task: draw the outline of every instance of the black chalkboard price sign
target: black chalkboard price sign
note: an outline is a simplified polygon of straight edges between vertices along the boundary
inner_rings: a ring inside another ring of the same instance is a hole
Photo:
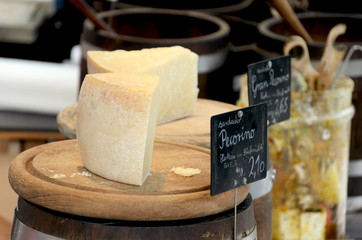
[[[267,104],[264,103],[253,106],[217,115],[211,117],[211,196],[257,181],[266,177],[267,143]]]
[[[290,99],[291,87],[291,56],[283,56],[255,63],[248,65],[248,91],[249,105],[253,105],[265,102],[268,102],[268,125],[272,125],[290,118],[290,105],[291,97]]]

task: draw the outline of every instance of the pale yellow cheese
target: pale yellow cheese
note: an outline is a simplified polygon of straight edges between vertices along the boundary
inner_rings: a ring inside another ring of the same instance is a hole
[[[151,48],[139,50],[127,51],[123,50],[107,51],[87,51],[87,61],[88,73],[113,72],[128,72],[154,74],[160,76],[160,102],[157,123],[163,123],[191,115],[196,110],[196,102],[199,90],[197,86],[198,82],[197,75],[197,67],[198,55],[187,49],[180,46]]]
[[[326,211],[302,211],[296,208],[291,209],[273,208],[273,239],[288,240],[324,240],[326,232]]]
[[[325,235],[326,229],[326,221],[327,217],[325,211],[313,211],[309,212],[302,212],[300,218],[300,240],[311,240],[309,239],[318,240],[322,240],[326,239]]]
[[[85,166],[89,171],[108,179],[135,185],[142,185],[150,172],[151,160],[159,99],[159,77],[155,75],[136,74],[126,73],[102,73],[100,74],[87,74],[83,83],[79,95],[77,115],[77,138],[80,157]]]
[[[276,233],[278,238],[276,239],[285,240],[297,240],[299,239],[300,227],[300,213],[298,209],[290,209],[292,210],[287,210],[279,212],[279,218],[275,220],[280,222]]]
[[[196,168],[191,168],[177,167],[173,167],[171,170],[171,172],[175,172],[174,173],[182,176],[189,177],[194,175],[202,173],[200,172],[202,171]]]

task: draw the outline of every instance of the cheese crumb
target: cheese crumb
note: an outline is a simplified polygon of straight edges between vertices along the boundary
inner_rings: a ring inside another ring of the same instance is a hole
[[[188,177],[201,173],[201,170],[194,168],[175,167],[174,166],[171,170],[171,172],[175,172],[173,173],[183,176]]]
[[[63,178],[67,176],[63,174],[54,174],[51,178],[55,179],[59,178]]]
[[[80,174],[83,176],[85,176],[90,177],[91,175],[91,173],[84,171]]]

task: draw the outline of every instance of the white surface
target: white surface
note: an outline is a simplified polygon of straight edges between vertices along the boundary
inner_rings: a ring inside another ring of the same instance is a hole
[[[56,114],[64,108],[76,102],[78,96],[80,77],[80,67],[77,61],[69,61],[62,63],[54,63],[4,58],[0,58],[0,110],[10,110],[52,114]]]
[[[347,212],[352,212],[361,211],[362,209],[362,196],[349,196],[347,200]]]
[[[38,36],[38,32],[39,28],[45,19],[50,17],[55,14],[55,2],[51,0],[0,0],[0,39],[2,42],[21,43],[25,43],[29,44],[34,42]]]
[[[350,160],[349,163],[349,174],[348,172],[349,177],[362,177],[362,159]]]
[[[267,175],[264,179],[254,182],[253,181],[250,185],[250,194],[251,194],[253,199],[255,199],[259,198],[263,196],[271,191],[273,187],[273,183],[275,176],[275,170],[276,169],[272,168],[267,171]]]

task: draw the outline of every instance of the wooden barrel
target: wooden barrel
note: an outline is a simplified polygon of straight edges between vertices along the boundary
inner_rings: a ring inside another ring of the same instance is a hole
[[[159,125],[156,127],[155,138],[161,140],[172,142],[176,142],[185,143],[208,148],[210,147],[210,120],[211,116],[238,109],[238,107],[234,105],[212,100],[199,98],[197,101],[196,111],[191,116],[174,121]],[[58,114],[57,119],[58,128],[67,138],[72,139],[76,138],[76,118],[77,104],[72,104],[64,109]]]
[[[149,239],[184,239],[185,234],[189,233],[196,238],[210,234],[215,239],[228,239],[233,229],[233,221],[230,215],[234,207],[234,191],[230,191],[214,196],[210,196],[210,151],[204,148],[183,144],[155,141],[152,159],[151,174],[141,187],[121,183],[108,180],[87,171],[80,160],[75,140],[65,140],[35,147],[20,154],[13,160],[9,170],[9,180],[12,187],[20,196],[13,227],[13,234],[19,232],[19,228],[24,228],[60,238],[71,239],[84,239],[79,235],[84,235],[88,239],[105,239],[108,234],[122,234],[113,237],[124,239],[143,239],[145,235]],[[188,177],[182,176],[169,171],[174,167],[179,166],[199,169],[201,173]],[[252,200],[248,197],[249,186],[238,187],[237,196],[237,204],[246,204],[246,199]],[[254,212],[250,209],[244,226],[253,225],[239,232],[251,233],[255,227]],[[37,211],[48,214],[53,217],[42,219],[35,216]],[[245,212],[244,206],[240,208],[239,213]],[[84,226],[92,226],[81,231]],[[119,230],[110,230],[119,226]],[[219,228],[214,227],[219,224]]]
[[[234,209],[229,210],[221,213],[205,217],[185,220],[169,221],[128,221],[104,219],[84,217],[59,212],[44,208],[27,201],[20,197],[15,214],[12,235],[13,240],[27,239],[25,238],[31,235],[36,239],[47,239],[58,240],[63,239],[76,240],[111,239],[136,240],[140,239],[157,240],[161,239],[165,240],[206,239],[233,239],[234,217]],[[256,240],[256,227],[253,215],[252,201],[250,193],[245,200],[237,206],[237,213],[238,239],[249,240]]]
[[[254,214],[256,222],[258,227],[257,230],[257,234],[258,240],[272,240],[272,191],[273,183],[275,176],[275,169],[270,166],[267,172],[266,178],[256,182],[250,184],[250,194],[252,195],[253,201]]]

